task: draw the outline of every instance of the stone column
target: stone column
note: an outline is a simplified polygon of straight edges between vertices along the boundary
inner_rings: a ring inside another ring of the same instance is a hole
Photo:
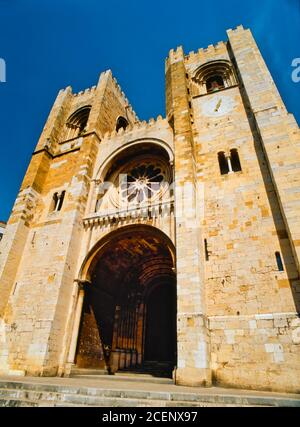
[[[232,165],[230,156],[226,156],[228,157],[226,158],[228,163],[229,173],[233,173]]]
[[[71,339],[69,352],[67,361],[66,372],[68,375],[70,372],[71,366],[74,364],[78,339],[80,324],[83,305],[84,299],[84,291],[83,284],[79,282],[78,287],[77,302],[76,304],[72,335]]]

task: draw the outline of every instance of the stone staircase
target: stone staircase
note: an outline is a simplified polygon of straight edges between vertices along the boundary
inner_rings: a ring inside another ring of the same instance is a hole
[[[56,384],[47,383],[47,379],[26,378],[25,381],[4,379],[0,380],[0,407],[72,407],[76,406],[113,407],[222,407],[226,406],[237,407],[258,406],[281,407],[300,407],[300,396],[284,396],[261,393],[254,394],[250,392],[234,393],[230,390],[204,389],[192,392],[183,392],[180,386],[179,391],[175,391],[175,386],[171,385],[171,391],[166,390],[167,386],[157,386],[157,390],[153,390],[154,384],[151,391],[126,388],[126,383],[120,383],[120,387],[108,389],[106,380],[102,385],[101,379],[96,385],[94,382],[84,386],[80,385],[77,380],[63,379],[57,379]],[[161,387],[165,387],[163,391],[159,391]]]

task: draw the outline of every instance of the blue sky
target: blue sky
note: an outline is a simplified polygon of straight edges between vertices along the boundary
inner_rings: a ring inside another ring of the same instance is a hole
[[[299,105],[300,83],[294,83],[291,78],[292,69],[291,65],[293,58],[300,58],[300,0],[217,0],[210,2],[199,0],[182,1],[172,0],[151,1],[87,0],[0,0],[0,58],[5,59],[7,68],[7,83],[0,83],[1,166],[0,171],[0,220],[7,220],[18,190],[43,126],[59,89],[71,85],[76,92],[96,84],[101,71],[111,68],[141,120],[165,114],[164,81],[164,60],[170,49],[182,44],[186,53],[226,39],[226,29],[242,24],[251,29],[255,37],[289,111],[294,113],[300,124],[300,109]]]

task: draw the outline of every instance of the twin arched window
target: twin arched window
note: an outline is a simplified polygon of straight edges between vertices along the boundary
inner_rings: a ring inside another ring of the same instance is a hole
[[[70,139],[75,138],[85,133],[89,117],[91,106],[87,105],[75,111],[69,118],[66,123],[67,131],[66,135],[65,140],[69,140]],[[116,131],[122,128],[125,130],[129,124],[127,120],[123,116],[119,116],[116,123]]]
[[[61,192],[55,192],[53,195],[51,204],[50,208],[50,212],[59,212],[62,208],[66,192],[65,190]]]
[[[218,158],[220,170],[221,175],[229,174],[230,173],[242,171],[241,165],[239,157],[238,150],[236,149],[231,149],[230,151],[230,155],[226,156],[225,152],[219,152],[218,154]]]

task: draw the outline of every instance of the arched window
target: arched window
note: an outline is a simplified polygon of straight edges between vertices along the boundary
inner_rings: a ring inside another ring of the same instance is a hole
[[[219,75],[214,75],[206,80],[206,84],[207,92],[214,92],[225,88],[223,77]]]
[[[218,158],[220,170],[221,175],[224,175],[229,173],[229,167],[227,159],[224,152],[219,152],[218,154]]]
[[[196,83],[198,95],[202,95],[207,94],[233,86],[237,84],[237,80],[234,73],[233,68],[230,62],[226,60],[220,60],[218,61],[211,61],[203,65],[196,70],[192,79],[193,82]]]
[[[86,106],[79,109],[72,114],[67,121],[66,125],[68,130],[66,137],[66,139],[70,139],[75,138],[81,135],[85,132],[90,112],[91,108],[91,106]]]
[[[116,131],[117,131],[122,128],[125,130],[127,127],[129,123],[128,122],[124,117],[120,116],[117,120],[116,127]]]
[[[57,192],[53,194],[50,210],[50,212],[56,212],[61,211],[65,196],[65,190],[60,193]]]
[[[228,173],[238,172],[242,171],[238,151],[237,149],[231,149],[230,152],[230,156],[226,155],[225,152],[219,152],[218,155],[218,159],[220,170],[221,175],[230,174]]]
[[[239,157],[238,150],[236,149],[231,149],[230,152],[230,156],[232,168],[233,172],[237,172],[242,170]]]

